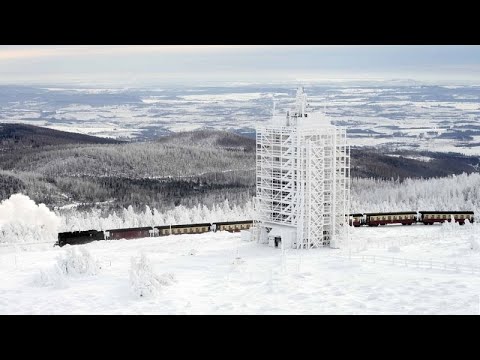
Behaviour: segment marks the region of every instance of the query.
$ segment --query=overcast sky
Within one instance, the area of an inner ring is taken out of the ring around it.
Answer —
[[[227,45],[209,46],[193,45],[161,46],[139,45],[109,46],[98,45],[52,46],[0,46],[0,84],[78,84],[136,86],[172,83],[179,84],[202,84],[238,82],[269,82],[314,81],[329,79],[410,79],[434,83],[454,82],[459,83],[480,83],[480,46],[305,46],[295,45],[269,46],[255,45],[249,46]]]

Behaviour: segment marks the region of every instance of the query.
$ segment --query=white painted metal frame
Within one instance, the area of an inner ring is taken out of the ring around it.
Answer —
[[[307,248],[327,246],[338,247],[349,238],[348,216],[350,207],[350,149],[347,143],[346,130],[331,125],[313,128],[299,126],[306,115],[306,97],[303,91],[298,91],[295,115],[291,117],[287,114],[286,123],[258,127],[257,132],[256,165],[256,206],[257,220],[261,225],[270,229],[278,225],[296,228],[296,240],[293,245],[297,248]]]

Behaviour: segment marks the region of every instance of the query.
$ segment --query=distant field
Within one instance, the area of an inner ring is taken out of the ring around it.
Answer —
[[[118,139],[144,140],[179,132],[205,128],[227,130],[250,136],[254,135],[254,128],[271,117],[274,99],[278,113],[283,113],[294,104],[295,85],[281,85],[153,89],[39,88],[0,86],[0,123],[26,123],[55,129]],[[325,108],[333,123],[347,127],[352,146],[374,146],[381,149],[415,150],[439,152],[456,152],[468,155],[480,155],[480,86],[442,86],[374,84],[363,84],[315,85],[305,86],[311,107],[318,110]]]

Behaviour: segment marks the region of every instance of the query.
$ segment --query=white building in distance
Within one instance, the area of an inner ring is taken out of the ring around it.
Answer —
[[[297,90],[295,109],[282,116],[273,115],[271,123],[257,127],[256,138],[256,228],[254,236],[258,241],[275,246],[281,243],[282,247],[306,248],[330,246],[339,248],[349,235],[348,216],[350,208],[350,148],[347,144],[346,129],[331,125],[324,113],[307,113],[307,99],[303,88]]]

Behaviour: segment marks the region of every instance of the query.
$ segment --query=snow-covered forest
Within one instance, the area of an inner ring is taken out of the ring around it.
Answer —
[[[136,212],[131,205],[119,212],[114,212],[105,217],[102,217],[99,208],[84,212],[73,209],[61,211],[57,213],[61,220],[60,231],[70,231],[94,229],[99,230],[103,230],[119,228],[140,227],[181,224],[204,223],[210,222],[243,220],[252,219],[254,208],[252,199],[242,206],[232,205],[226,200],[220,204],[215,204],[210,208],[204,205],[197,205],[190,208],[180,205],[171,210],[163,212],[156,209],[151,209],[147,204],[144,211],[140,212]]]
[[[433,210],[473,210],[478,217],[480,213],[480,173],[467,174],[453,175],[447,177],[424,179],[407,179],[402,182],[360,178],[352,179],[351,206],[351,212],[381,212],[410,210],[410,211]]]

